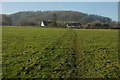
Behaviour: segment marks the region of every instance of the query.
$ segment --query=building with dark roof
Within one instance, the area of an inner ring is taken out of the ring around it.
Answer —
[[[42,21],[41,24],[42,27],[46,27],[53,22],[47,21]]]
[[[83,26],[79,23],[68,23],[66,24],[67,28],[81,28]]]

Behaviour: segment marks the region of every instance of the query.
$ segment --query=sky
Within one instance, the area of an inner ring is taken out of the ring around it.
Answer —
[[[0,11],[1,12],[3,13],[1,14],[12,14],[16,12],[23,11],[49,11],[60,10],[64,10],[77,11],[89,14],[94,14],[102,16],[111,18],[113,20],[118,21],[118,3],[116,2],[2,2],[2,11]]]
[[[118,2],[120,0],[0,0],[3,2]]]

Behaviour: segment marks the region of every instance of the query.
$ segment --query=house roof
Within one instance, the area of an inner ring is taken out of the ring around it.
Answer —
[[[67,23],[68,26],[81,26],[81,24],[79,23]]]
[[[44,25],[46,25],[46,26],[52,23],[53,22],[47,21],[43,21]]]

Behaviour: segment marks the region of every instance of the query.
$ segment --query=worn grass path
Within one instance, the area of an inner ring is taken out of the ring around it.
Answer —
[[[71,78],[82,78],[83,73],[82,75],[81,72],[81,67],[79,66],[85,66],[81,64],[82,65],[79,65],[80,63],[81,58],[83,57],[80,52],[83,46],[81,41],[79,37],[80,35],[80,33],[78,37],[78,33],[75,31],[78,29],[71,29],[68,31],[72,32],[73,36],[73,45],[74,53],[74,57],[73,55],[74,61],[73,62],[75,66],[74,67],[74,73],[72,75],[73,77]],[[80,44],[81,44],[81,45],[80,46]]]

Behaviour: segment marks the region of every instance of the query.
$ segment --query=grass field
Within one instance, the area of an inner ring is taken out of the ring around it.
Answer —
[[[3,55],[2,64],[2,69],[3,71],[2,76],[5,78],[117,78],[120,76],[118,73],[119,68],[120,70],[120,66],[118,63],[118,32],[117,30],[103,29],[75,29],[49,28],[29,27],[7,27],[3,26],[2,51],[3,49],[2,57]]]

